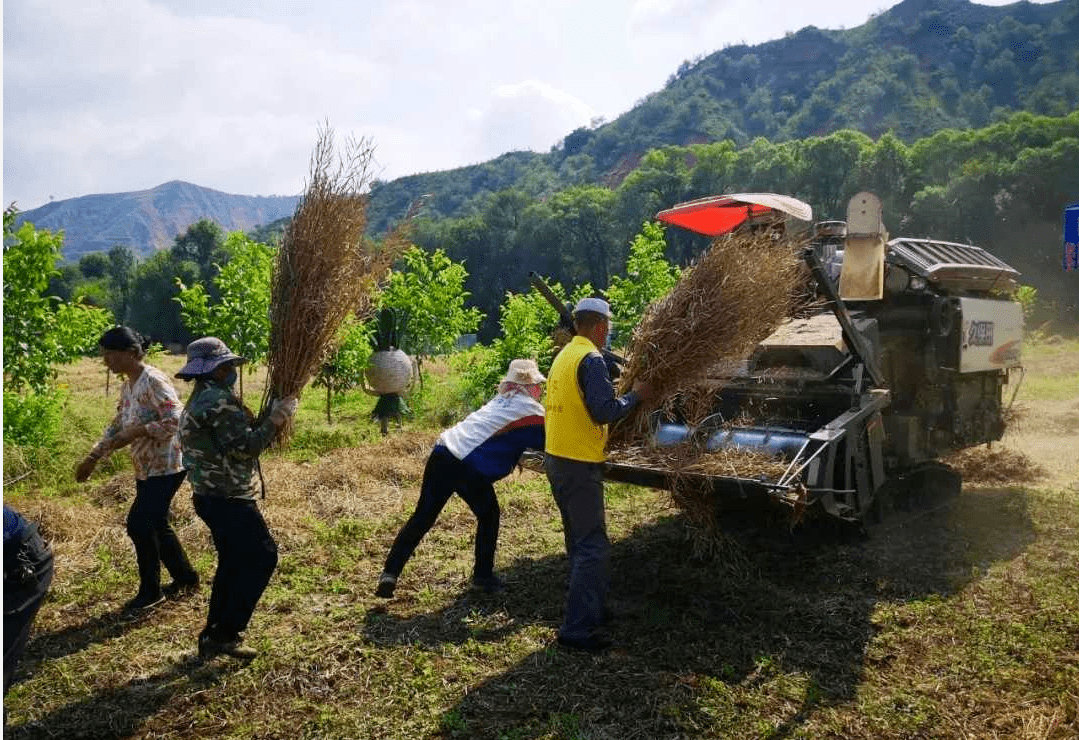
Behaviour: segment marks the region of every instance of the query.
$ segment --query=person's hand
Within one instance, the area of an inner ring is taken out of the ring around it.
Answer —
[[[652,384],[649,382],[641,380],[635,380],[631,389],[633,393],[635,393],[641,401],[647,401],[652,398],[654,391]]]
[[[121,430],[112,440],[112,444],[113,448],[118,448],[126,446],[135,439],[141,436],[145,433],[145,426],[141,424],[134,424]]]
[[[87,480],[96,466],[98,458],[89,455],[76,467],[75,474],[75,480],[78,482],[83,482]]]
[[[287,423],[290,418],[294,415],[298,405],[298,399],[294,396],[281,399],[278,399],[273,402],[269,416],[270,421],[276,426],[280,427]]]

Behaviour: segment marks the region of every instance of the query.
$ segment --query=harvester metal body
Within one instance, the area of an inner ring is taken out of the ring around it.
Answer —
[[[614,462],[607,465],[608,479],[670,489],[685,485],[712,489],[719,509],[768,508],[801,517],[815,511],[853,522],[865,520],[891,495],[942,482],[958,490],[958,477],[936,461],[951,452],[1000,439],[1004,429],[1004,387],[1012,370],[1019,367],[1022,326],[1021,306],[1006,297],[1019,273],[980,248],[929,239],[887,238],[882,229],[864,229],[866,209],[879,220],[879,202],[870,194],[859,194],[852,201],[848,222],[864,226],[854,238],[841,221],[819,224],[816,239],[804,255],[828,307],[813,315],[788,322],[760,344],[740,368],[714,368],[710,382],[714,386],[713,415],[690,426],[675,413],[653,419],[653,443],[663,446],[691,441],[705,451],[742,448],[776,455],[786,463],[782,475],[709,475],[670,471]],[[844,283],[843,271],[855,264],[864,277]],[[840,297],[845,287],[859,298]],[[863,250],[856,260],[850,260],[852,249]]]

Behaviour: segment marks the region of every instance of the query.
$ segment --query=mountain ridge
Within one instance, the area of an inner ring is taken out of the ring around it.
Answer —
[[[37,228],[64,232],[63,257],[69,261],[76,261],[85,254],[107,251],[117,245],[128,246],[140,259],[168,246],[191,225],[204,218],[215,221],[226,231],[247,231],[291,215],[301,196],[256,196],[232,194],[180,180],[172,180],[154,187],[137,191],[86,195],[53,202],[19,214],[18,222],[29,221]]]

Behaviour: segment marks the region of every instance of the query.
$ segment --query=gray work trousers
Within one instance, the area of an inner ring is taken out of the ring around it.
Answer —
[[[604,613],[604,601],[609,581],[610,546],[606,530],[603,491],[603,464],[576,461],[547,454],[545,468],[563,523],[566,550],[570,567],[569,586],[564,620],[559,632],[560,637],[572,639],[585,639],[592,635],[601,624]]]

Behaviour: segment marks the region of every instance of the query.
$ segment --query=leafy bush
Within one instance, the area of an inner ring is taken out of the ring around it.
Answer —
[[[418,247],[411,247],[402,257],[406,269],[393,271],[381,299],[381,306],[394,309],[400,320],[409,326],[399,348],[416,358],[449,352],[462,334],[475,331],[483,316],[479,309],[464,306],[470,295],[463,287],[468,275],[462,263],[454,262],[440,249],[428,254]]]
[[[535,359],[545,374],[553,359],[554,347],[548,329],[558,323],[558,314],[537,292],[526,294],[508,294],[500,310],[500,323],[502,335],[487,346],[477,345],[454,356],[451,364],[463,377],[462,392],[466,403],[473,409],[486,402],[493,395],[511,360],[518,358]],[[560,296],[563,292],[560,285],[551,288]]]
[[[37,448],[51,448],[55,446],[59,436],[64,397],[61,391],[53,390],[34,393],[19,394],[5,390],[3,427],[5,444]]]
[[[84,354],[96,351],[96,342],[100,335],[113,321],[108,312],[92,307],[59,302],[55,297],[45,295],[50,278],[57,273],[55,266],[60,257],[63,235],[35,229],[31,223],[25,222],[16,230],[14,226],[16,212],[10,208],[3,214],[3,360],[6,389],[16,390],[27,389],[42,393],[48,391],[55,376],[54,364],[69,362]]]
[[[363,371],[367,368],[372,352],[370,344],[371,330],[367,324],[353,317],[343,324],[338,334],[338,343],[334,352],[323,364],[314,378],[313,386],[326,388],[326,415],[327,423],[331,422],[333,396],[354,388],[363,381]]]
[[[199,282],[188,287],[178,278],[179,294],[175,299],[180,305],[180,311],[185,327],[196,336],[214,335],[223,340],[232,351],[249,359],[244,371],[250,372],[254,364],[263,361],[268,353],[270,330],[269,320],[270,298],[270,282],[273,260],[273,248],[251,240],[239,232],[233,232],[227,238],[223,248],[228,257],[227,263],[220,267],[213,281],[220,298],[211,304],[209,290]]]

